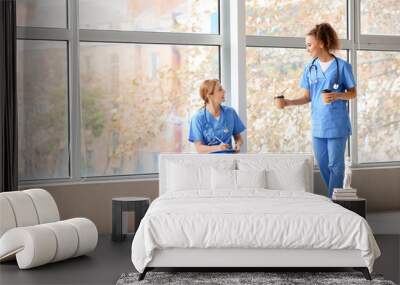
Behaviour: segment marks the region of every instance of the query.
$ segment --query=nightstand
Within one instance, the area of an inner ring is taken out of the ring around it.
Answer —
[[[342,206],[343,207],[356,213],[364,218],[366,217],[366,199],[362,198],[354,198],[356,199],[346,200],[342,200],[332,199],[333,202]]]
[[[150,199],[145,197],[121,197],[117,198],[112,198],[112,241],[122,241],[126,238],[127,228],[127,221],[124,212],[135,212],[135,232],[138,227],[148,208],[150,203]]]

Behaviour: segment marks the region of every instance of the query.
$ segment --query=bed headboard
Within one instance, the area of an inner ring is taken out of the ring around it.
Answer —
[[[307,179],[310,179],[307,182],[308,187],[305,191],[313,193],[313,172],[314,164],[313,155],[310,153],[290,153],[285,154],[275,153],[261,153],[249,154],[245,153],[241,154],[208,154],[186,153],[161,153],[159,159],[159,195],[164,194],[167,190],[166,184],[167,184],[167,166],[170,161],[185,160],[199,162],[204,161],[205,166],[212,164],[220,159],[236,161],[241,158],[246,159],[270,159],[275,161],[280,159],[294,161],[292,162],[305,161],[306,173]]]

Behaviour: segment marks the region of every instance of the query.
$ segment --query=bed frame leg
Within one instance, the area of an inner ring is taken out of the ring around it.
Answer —
[[[148,272],[148,268],[146,267],[143,272],[139,274],[138,281],[142,281],[145,277],[146,273]]]
[[[360,271],[362,272],[366,280],[372,280],[371,276],[367,267],[357,267],[353,269],[356,269],[354,270]]]

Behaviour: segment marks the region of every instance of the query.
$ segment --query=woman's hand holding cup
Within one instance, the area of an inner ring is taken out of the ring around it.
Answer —
[[[276,107],[280,109],[281,109],[285,108],[286,104],[286,102],[283,95],[278,96],[274,97]]]
[[[335,98],[335,93],[332,93],[329,89],[325,89],[321,91],[323,92],[321,93],[323,98],[323,102],[326,104],[331,104],[334,100],[335,102],[336,96]]]

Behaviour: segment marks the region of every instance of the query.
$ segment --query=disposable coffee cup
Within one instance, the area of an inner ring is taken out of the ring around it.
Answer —
[[[281,109],[285,107],[284,97],[285,96],[282,95],[274,97],[276,106],[279,108],[281,108]]]
[[[332,92],[328,89],[324,89],[323,91],[322,89],[323,99],[323,100],[325,104],[329,104],[331,103],[328,98],[328,93],[330,93]]]

